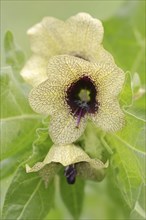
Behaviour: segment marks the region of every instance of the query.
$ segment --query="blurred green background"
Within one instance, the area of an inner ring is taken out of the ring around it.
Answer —
[[[81,1],[74,1],[70,0],[66,1],[43,1],[45,0],[40,1],[30,0],[31,1],[19,0],[14,1],[12,0],[2,0],[1,3],[2,14],[1,17],[1,30],[2,34],[1,41],[1,46],[3,41],[4,35],[7,30],[11,30],[15,37],[16,41],[19,45],[26,53],[28,56],[30,53],[29,48],[29,44],[28,39],[26,35],[26,31],[32,26],[38,22],[40,22],[43,17],[47,16],[51,16],[59,18],[64,20],[73,15],[79,12],[89,12],[92,16],[103,20],[107,19],[113,15],[118,9],[124,1],[120,0],[113,0]],[[2,63],[4,63],[4,59],[2,59]]]
[[[27,1],[19,0],[15,1],[11,0],[1,0],[1,12],[2,10],[1,19],[1,45],[3,45],[4,34],[8,30],[12,31],[14,35],[16,41],[18,45],[22,48],[26,55],[26,58],[30,56],[31,52],[29,48],[29,41],[26,32],[29,28],[38,22],[40,22],[43,17],[47,16],[51,16],[59,18],[64,20],[73,15],[79,12],[88,12],[94,17],[98,18],[105,22],[116,14],[119,9],[125,2],[124,0],[116,0],[74,1],[43,1]],[[100,183],[95,183],[87,180],[87,185],[85,189],[85,197],[82,215],[81,214],[81,219],[128,219],[128,214],[129,210],[128,208],[122,199],[119,191],[114,184],[114,180],[112,178],[112,171],[109,171],[108,177],[104,181]],[[62,202],[57,188],[56,195],[56,206],[50,213],[46,219],[73,219]],[[9,184],[11,177],[9,179],[5,179],[2,183],[3,197],[5,191]],[[2,50],[2,65],[6,65],[5,64],[3,53],[3,47]],[[138,1],[132,0],[133,4]],[[56,187],[57,185],[57,178],[56,180]]]

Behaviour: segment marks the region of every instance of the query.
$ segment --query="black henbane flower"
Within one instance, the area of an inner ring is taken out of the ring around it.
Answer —
[[[21,74],[26,81],[32,85],[36,86],[42,82],[47,79],[47,75],[46,68],[47,70],[48,60],[53,56],[66,54],[82,58],[89,61],[94,62],[114,63],[114,60],[110,53],[103,48],[102,43],[104,30],[101,21],[92,17],[86,13],[80,13],[71,17],[65,22],[52,17],[46,17],[39,23],[35,25],[28,30],[28,35],[30,39],[31,49],[33,53],[32,57],[30,58],[21,72]]]
[[[57,173],[61,166],[65,167],[64,168],[64,174],[66,178],[68,183],[71,184],[75,183],[77,177],[80,176],[86,179],[90,179],[96,181],[100,181],[104,178],[105,174],[105,171],[108,166],[108,162],[105,164],[101,161],[97,159],[92,159],[79,147],[75,145],[71,144],[72,145],[53,145],[50,149],[43,162],[37,162],[31,169],[27,164],[26,167],[26,171],[27,173],[34,172],[40,172],[40,174],[45,181],[46,186],[48,185],[47,184],[53,176]]]
[[[55,56],[49,60],[47,69],[48,75],[48,79],[31,90],[29,97],[29,101],[31,106],[36,112],[51,115],[49,130],[52,140],[57,144],[68,144],[73,142],[78,139],[85,129],[87,120],[92,120],[97,126],[106,131],[116,131],[122,127],[124,123],[124,115],[120,108],[117,97],[122,87],[124,80],[124,72],[113,63],[108,64],[103,62],[96,63],[87,61],[84,59],[78,57],[67,55],[61,55],[59,56]]]
[[[29,98],[30,104],[36,112],[51,115],[51,119],[49,131],[54,142],[58,144],[68,144],[73,142],[80,137],[84,130],[88,119],[92,120],[96,125],[106,131],[115,131],[121,128],[124,122],[124,116],[118,104],[117,97],[122,87],[124,80],[124,72],[115,65],[113,57],[102,47],[103,34],[104,30],[101,21],[92,17],[86,13],[80,13],[71,17],[65,22],[59,20],[51,17],[47,17],[27,31],[30,39],[33,56],[30,58],[21,72],[21,74],[26,81],[35,87],[30,94]]]

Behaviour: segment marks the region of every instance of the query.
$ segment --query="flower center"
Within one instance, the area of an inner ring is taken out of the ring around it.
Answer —
[[[74,116],[77,117],[77,127],[79,127],[79,125],[81,118],[85,116],[86,113],[90,113],[94,114],[98,109],[99,104],[96,99],[97,91],[95,86],[92,80],[87,76],[84,76],[75,82],[73,82],[67,90],[67,94],[66,99],[67,103],[69,106]]]

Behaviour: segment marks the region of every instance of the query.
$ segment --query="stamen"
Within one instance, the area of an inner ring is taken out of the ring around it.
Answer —
[[[78,116],[76,128],[79,128],[79,124],[82,116],[83,108],[80,108],[79,115]]]
[[[79,128],[79,125],[82,117],[84,117],[86,113],[92,114],[90,113],[94,114],[98,109],[96,98],[97,91],[93,81],[87,76],[83,76],[83,77],[79,79],[79,80],[72,83],[67,90],[66,100],[68,105],[69,105],[71,112],[73,115],[77,120],[76,128]]]
[[[77,107],[73,114],[73,116],[77,116],[76,115],[80,107]]]

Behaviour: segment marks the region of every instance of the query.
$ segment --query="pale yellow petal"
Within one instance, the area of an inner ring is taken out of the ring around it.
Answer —
[[[48,65],[47,69],[48,77],[51,81],[54,81],[60,85],[60,84],[65,86],[68,85],[73,82],[80,77],[82,73],[82,69],[81,66],[85,64],[83,63],[86,63],[86,61],[81,61],[81,59],[72,56],[66,55],[61,55],[59,56],[55,56],[50,59]]]
[[[106,63],[100,62],[102,63],[98,63],[94,64],[94,70],[91,74],[91,78],[93,79],[97,87],[98,95],[98,101],[101,102],[102,102],[102,100],[117,96],[121,90],[123,86],[125,78],[125,73],[119,68],[114,64],[110,63]]]
[[[36,86],[42,82],[47,79],[47,65],[48,61],[47,60],[40,57],[41,56],[33,55],[27,62],[24,67],[21,71],[20,73],[24,80],[28,83],[34,87],[35,86]]]
[[[30,104],[34,111],[35,111],[39,113],[49,114],[53,114],[56,110],[59,114],[60,113],[65,110],[65,108],[68,110],[66,107],[67,103],[66,102],[66,92],[68,88],[72,83],[76,81],[82,76],[85,74],[85,71],[89,72],[93,71],[90,68],[91,64],[88,62],[78,58],[67,55],[59,55],[61,56],[56,56],[50,59],[47,70],[48,72],[48,79],[36,87],[30,92],[29,99]]]
[[[118,101],[116,99],[114,100],[106,100],[100,103],[100,105],[97,113],[92,116],[92,119],[94,123],[95,123],[97,127],[99,127],[105,131],[112,132],[114,132],[121,129],[124,126],[125,122],[125,118],[124,114],[120,108]]]
[[[70,114],[70,113],[69,109],[68,112],[64,110],[65,111],[60,112],[56,112],[56,113],[52,115],[50,122],[49,128],[49,132],[50,136],[55,144],[69,144],[75,141],[81,136],[85,129],[86,125],[87,118],[85,117],[81,118],[81,120],[79,124],[79,127],[77,127],[77,117],[74,116]]]
[[[49,79],[40,84],[36,87],[32,89],[29,95],[29,102],[33,110],[39,113],[46,114],[53,114],[54,111],[61,111],[62,107],[64,110],[64,98],[62,89],[64,89],[58,85],[58,82],[57,84],[53,82],[52,83]]]
[[[62,53],[61,52],[62,44],[63,43],[62,39],[62,35],[64,32],[64,22],[52,17],[45,17],[42,21],[31,28],[27,32],[30,39],[31,48],[32,52],[41,56],[48,58],[51,56]]]
[[[65,87],[72,84],[74,82],[80,78],[85,75],[91,77],[102,94],[107,93],[107,91],[113,95],[111,96],[118,94],[120,91],[122,87],[124,82],[125,76],[124,72],[113,63],[107,62],[109,63],[99,62],[89,62],[79,58],[73,56],[65,55],[61,55],[59,56],[55,56],[49,60],[48,66],[47,70],[49,79]]]
[[[77,163],[85,161],[87,162],[91,160],[89,156],[82,150],[83,149],[72,144],[68,145],[53,145],[46,156],[43,162],[40,162],[36,163],[31,169],[27,164],[26,167],[26,171],[29,172],[36,172],[43,168],[44,166],[53,162],[55,163],[59,163],[63,165],[63,166],[67,166],[71,164]]]
[[[108,166],[107,164],[103,164],[103,162],[97,159],[95,160],[91,159],[85,152],[83,149],[73,144],[69,144],[71,145],[53,145],[50,149],[43,162],[37,162],[31,169],[27,164],[26,167],[26,172],[36,172],[42,169],[45,165],[53,163],[59,163],[65,166],[82,162],[86,162],[92,165],[90,166],[95,169],[95,168],[99,170],[105,168],[109,167]]]
[[[65,34],[66,44],[67,48],[66,49],[68,53],[73,52],[71,53],[82,54],[86,57],[88,57],[88,55],[93,53],[93,51],[97,50],[98,46],[101,44],[103,37],[103,31],[104,33],[103,27],[101,21],[97,19],[90,16],[89,14],[85,13],[80,13],[76,15],[69,18],[66,22],[66,30],[67,30]]]
[[[87,76],[90,74],[91,76],[94,68],[93,64],[89,62],[79,58],[73,56],[67,55],[61,55],[59,56],[55,56],[49,60],[47,71],[48,73],[48,78],[52,81],[53,81],[59,85],[64,87],[64,89],[67,89],[72,83],[77,81],[80,78],[85,75]]]
[[[83,149],[72,144],[68,145],[64,145],[56,146],[58,145],[53,145],[50,150],[49,153],[44,160],[44,162],[45,164],[49,162],[49,163],[52,162],[60,163],[64,166],[69,166],[67,165],[78,163],[82,161],[89,161],[90,159],[90,157],[82,150]]]
[[[104,49],[102,45],[101,45],[98,47],[99,48],[92,51],[92,58],[90,59],[92,62],[96,62],[100,63],[100,62],[104,63],[113,64],[114,66],[115,62],[113,56],[106,50]]]

